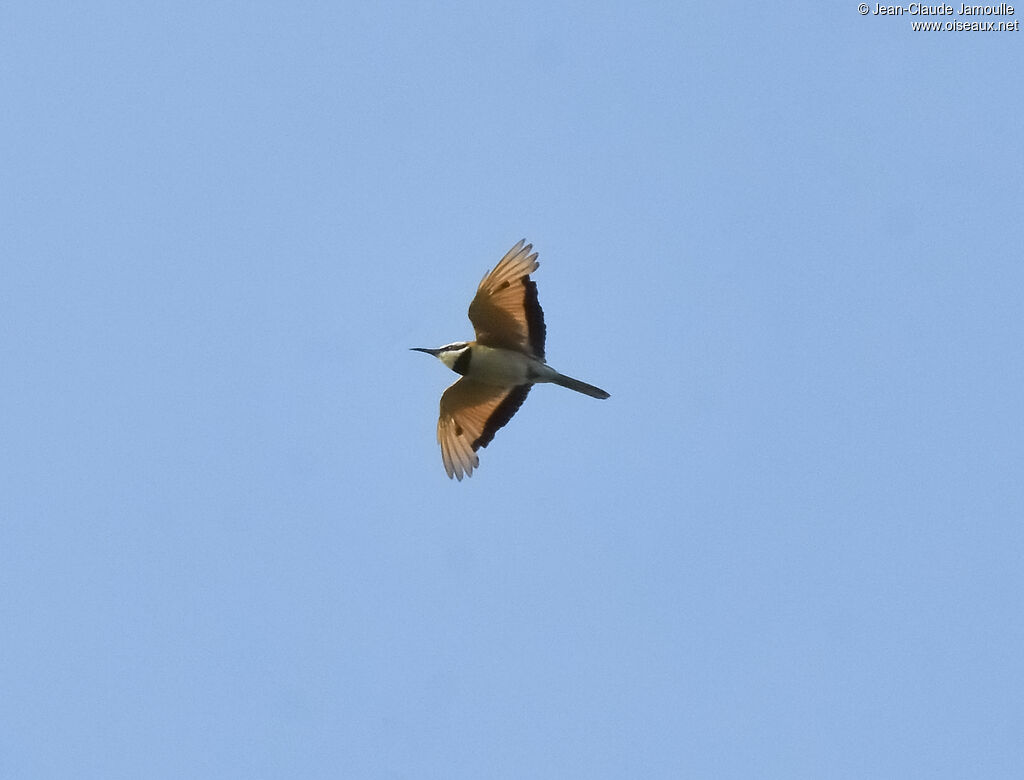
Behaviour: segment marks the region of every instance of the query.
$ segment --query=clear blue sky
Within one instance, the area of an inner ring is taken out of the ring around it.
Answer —
[[[371,778],[1020,777],[1024,769],[1024,446],[1023,33],[912,32],[912,17],[861,16],[854,2],[667,4],[13,3],[0,10],[0,773],[2,778],[359,777]],[[523,236],[538,249],[551,365],[612,392],[603,402],[542,386],[484,452],[472,480],[449,482],[434,438],[439,394],[455,375],[410,348],[472,337],[465,311],[480,276]]]

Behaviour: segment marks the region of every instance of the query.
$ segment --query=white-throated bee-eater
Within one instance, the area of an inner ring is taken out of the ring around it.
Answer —
[[[532,385],[536,383],[554,383],[598,399],[606,399],[610,395],[602,389],[559,373],[545,363],[545,327],[543,313],[538,301],[536,284],[528,276],[540,266],[525,239],[519,241],[481,281],[468,313],[476,334],[476,341],[451,343],[435,349],[412,348],[435,357],[462,377],[445,390],[441,398],[437,435],[447,475],[460,480],[480,464],[476,450],[488,445],[498,430],[507,423],[523,403]]]

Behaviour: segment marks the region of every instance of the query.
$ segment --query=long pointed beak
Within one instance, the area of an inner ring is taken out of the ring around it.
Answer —
[[[436,357],[439,351],[439,350],[435,349],[423,348],[410,348],[410,351],[419,351]]]

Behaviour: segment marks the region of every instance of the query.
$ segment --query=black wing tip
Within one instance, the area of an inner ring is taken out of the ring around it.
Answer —
[[[528,336],[531,349],[536,358],[543,360],[545,356],[546,329],[543,312],[539,302],[536,283],[527,276],[523,278],[524,290],[524,308],[527,320]]]
[[[479,437],[471,444],[474,451],[487,446],[493,439],[497,431],[508,423],[521,406],[529,392],[531,385],[526,384],[513,387],[503,400],[497,405],[487,421]]]

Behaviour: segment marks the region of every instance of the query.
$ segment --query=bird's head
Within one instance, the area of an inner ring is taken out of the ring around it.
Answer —
[[[454,342],[435,349],[427,348],[411,348],[412,351],[418,351],[435,356],[448,367],[454,369],[454,364],[458,359],[470,346],[470,342]]]

